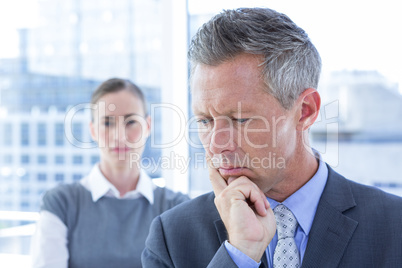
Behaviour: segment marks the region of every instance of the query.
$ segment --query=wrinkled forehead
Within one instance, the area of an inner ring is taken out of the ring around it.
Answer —
[[[267,95],[266,85],[263,79],[260,66],[258,65],[259,61],[254,57],[238,57],[233,60],[216,66],[212,66],[200,64],[196,66],[191,78],[192,98],[192,105],[194,112],[206,109],[205,107],[213,107],[220,111],[227,110],[235,110],[239,102],[244,106],[250,106],[261,97]]]
[[[192,96],[192,108],[195,115],[231,115],[249,113],[257,114],[259,109],[261,109],[262,100],[265,100],[271,96],[268,93],[263,91],[255,90],[250,91],[246,88],[243,90],[231,90],[223,88],[208,89],[196,88]]]

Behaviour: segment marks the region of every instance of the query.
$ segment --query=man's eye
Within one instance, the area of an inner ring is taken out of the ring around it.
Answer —
[[[197,123],[203,125],[207,125],[211,120],[212,119],[199,119],[198,118]]]
[[[239,119],[234,119],[236,122],[241,124],[244,123],[250,119],[248,118],[237,118]]]
[[[107,127],[111,126],[111,122],[107,121],[106,121],[102,124],[106,127]]]

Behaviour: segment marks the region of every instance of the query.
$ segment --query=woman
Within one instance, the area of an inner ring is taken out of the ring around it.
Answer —
[[[152,219],[166,210],[189,199],[185,195],[174,193],[168,189],[156,187],[146,173],[140,169],[139,162],[132,162],[132,158],[139,160],[150,132],[150,118],[147,114],[144,96],[140,89],[128,80],[110,79],[101,84],[92,95],[92,119],[90,124],[91,136],[98,144],[100,151],[100,163],[94,166],[89,175],[77,183],[58,186],[45,194],[36,233],[33,239],[33,267],[141,267],[141,255]]]

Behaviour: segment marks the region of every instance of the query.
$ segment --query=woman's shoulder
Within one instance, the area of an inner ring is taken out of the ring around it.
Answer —
[[[169,209],[179,204],[187,201],[191,199],[186,195],[180,192],[175,192],[165,187],[160,187],[156,186],[154,190],[154,203],[155,205],[160,206],[164,208],[163,210]]]
[[[81,194],[85,193],[86,189],[79,182],[75,182],[75,183],[64,184],[60,184],[49,190],[45,193],[44,198],[60,198],[69,199],[69,197],[74,197],[80,194]]]
[[[65,223],[67,215],[74,212],[79,204],[81,202],[87,198],[84,197],[90,193],[78,182],[74,183],[68,184],[60,184],[53,188],[47,191],[44,195],[42,199],[41,210],[45,210],[50,212],[56,215],[62,219]]]
[[[166,224],[175,225],[181,222],[191,223],[193,220],[198,221],[201,217],[204,221],[208,221],[212,223],[216,220],[221,219],[214,203],[215,196],[213,192],[209,192],[194,198],[175,207],[166,212],[161,215],[161,220]]]

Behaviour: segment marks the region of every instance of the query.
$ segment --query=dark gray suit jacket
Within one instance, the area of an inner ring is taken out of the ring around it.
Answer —
[[[343,267],[402,267],[402,198],[391,195],[374,188],[358,184],[346,179],[328,167],[329,171],[328,180],[318,206],[314,221],[309,235],[309,239],[302,264],[303,268],[315,267],[320,268]],[[188,268],[203,267],[237,267],[231,259],[222,243],[227,239],[226,230],[214,205],[214,194],[210,193],[182,204],[154,219],[146,243],[146,248],[142,255],[142,263],[144,268],[169,267]],[[268,267],[265,254],[263,255],[261,267]]]

